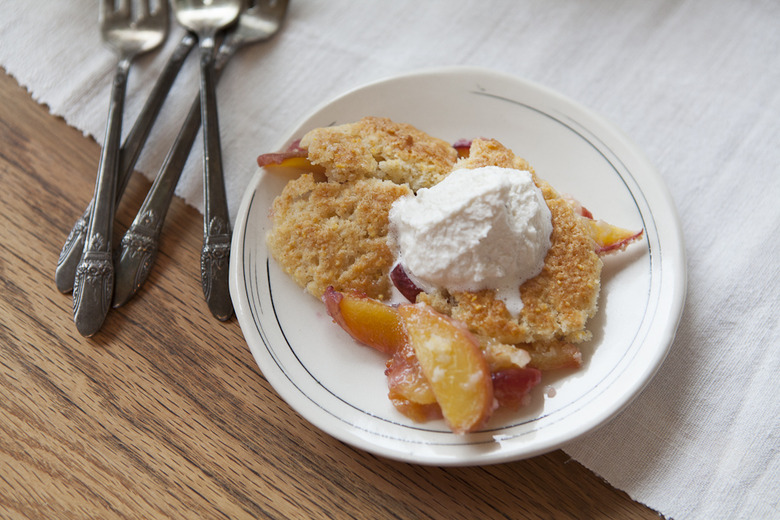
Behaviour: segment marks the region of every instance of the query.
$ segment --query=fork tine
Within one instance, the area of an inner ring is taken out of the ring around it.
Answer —
[[[156,16],[167,16],[168,8],[168,4],[167,0],[138,0],[137,17],[140,18],[147,18],[150,14]]]
[[[100,7],[100,14],[102,18],[114,12],[115,5],[114,4],[114,0],[102,0]]]
[[[141,19],[148,18],[150,10],[149,4],[150,0],[138,0],[134,2],[135,4],[135,17]]]
[[[116,12],[120,13],[125,16],[129,16],[130,12],[130,4],[129,0],[118,0],[118,5],[116,9]]]
[[[268,12],[278,16],[282,16],[286,10],[288,5],[288,0],[270,0],[266,7]]]
[[[169,7],[169,3],[168,0],[157,0],[157,5],[155,11],[154,9],[154,14],[159,15],[167,15]]]
[[[288,0],[248,0],[249,5],[247,10],[256,14],[264,13],[264,14],[272,16],[280,15],[287,9]]]
[[[275,12],[284,12],[287,8],[288,4],[288,0],[270,0],[270,11]]]

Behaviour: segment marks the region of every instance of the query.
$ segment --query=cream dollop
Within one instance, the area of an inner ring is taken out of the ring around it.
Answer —
[[[396,200],[389,214],[391,240],[397,252],[398,259],[412,280],[425,290],[438,289],[477,291],[487,289],[495,290],[514,315],[522,308],[518,287],[525,281],[540,273],[549,247],[552,228],[551,214],[540,191],[527,171],[488,166],[480,168],[455,170],[435,186]]]

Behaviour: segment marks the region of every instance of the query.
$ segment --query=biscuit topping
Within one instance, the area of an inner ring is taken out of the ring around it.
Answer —
[[[299,285],[324,302],[328,313],[353,339],[384,354],[389,398],[396,409],[417,422],[443,417],[455,433],[475,431],[488,421],[495,407],[515,409],[528,403],[530,390],[540,383],[543,371],[579,368],[584,363],[578,344],[591,338],[585,322],[596,314],[603,254],[621,250],[642,237],[642,231],[628,231],[597,220],[582,205],[561,195],[533,171],[531,165],[497,140],[480,138],[450,145],[407,124],[369,116],[354,123],[311,130],[287,150],[258,156],[258,165],[308,172],[290,180],[271,206],[272,228],[266,237],[270,253]],[[413,303],[391,303],[396,291]]]

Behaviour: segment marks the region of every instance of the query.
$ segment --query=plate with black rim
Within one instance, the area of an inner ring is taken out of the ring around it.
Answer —
[[[618,254],[605,257],[598,314],[587,324],[594,337],[581,345],[584,364],[579,370],[547,373],[532,393],[529,405],[517,411],[499,410],[480,431],[463,435],[453,434],[442,421],[416,423],[398,412],[386,397],[385,356],[355,342],[329,318],[322,303],[295,285],[270,255],[264,239],[270,228],[269,207],[292,176],[277,169],[258,169],[242,200],[234,230],[230,267],[230,289],[238,321],[249,348],[263,374],[281,398],[315,427],[352,446],[394,460],[442,466],[490,464],[522,459],[551,451],[609,421],[638,395],[661,366],[673,340],[685,300],[686,268],[681,228],[672,199],[660,176],[641,151],[618,128],[578,103],[537,84],[489,70],[463,66],[415,72],[358,87],[317,108],[278,142],[281,150],[313,128],[354,122],[369,114],[408,123],[429,134],[451,142],[479,137],[493,137],[530,162],[537,174],[562,193],[573,195],[597,217],[624,228],[644,230],[644,238]]]

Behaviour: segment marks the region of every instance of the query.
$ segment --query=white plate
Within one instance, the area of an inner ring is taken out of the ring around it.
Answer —
[[[676,212],[666,187],[650,163],[619,130],[579,104],[535,84],[485,70],[469,68],[446,68],[396,77],[358,88],[317,109],[279,143],[279,150],[314,127],[353,122],[369,114],[409,123],[430,134],[453,142],[461,138],[494,137],[531,163],[538,174],[563,193],[573,194],[598,217],[625,228],[645,228],[645,238],[621,254],[605,258],[599,314],[588,324],[595,337],[582,347],[585,364],[579,371],[545,376],[533,393],[532,404],[518,413],[497,413],[483,431],[463,436],[453,435],[441,421],[414,423],[396,411],[388,400],[383,356],[355,342],[327,317],[323,304],[295,285],[268,254],[264,238],[269,227],[268,211],[272,201],[289,178],[260,169],[248,188],[239,211],[232,245],[230,287],[238,321],[249,347],[265,377],[287,403],[318,428],[348,444],[385,457],[415,463],[439,465],[468,465],[504,462],[545,453],[608,421],[638,395],[660,366],[673,339],[685,299],[686,275],[682,236]]]

